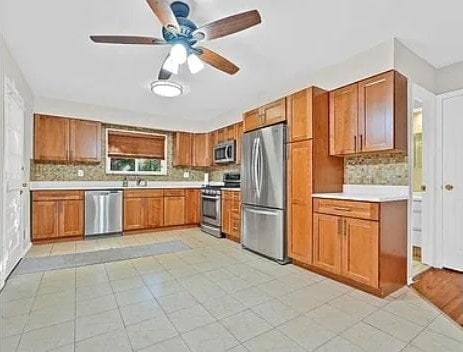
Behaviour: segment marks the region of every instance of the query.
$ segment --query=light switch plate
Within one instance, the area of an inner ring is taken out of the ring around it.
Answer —
[[[190,172],[186,171],[185,171],[183,175],[184,178],[189,178],[190,176]]]
[[[78,173],[78,177],[83,177],[84,175],[84,171],[80,169],[79,168],[77,175]]]

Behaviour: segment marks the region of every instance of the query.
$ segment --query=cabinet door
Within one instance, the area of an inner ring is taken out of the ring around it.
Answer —
[[[341,247],[343,224],[343,220],[341,217],[315,213],[313,219],[314,223],[313,228],[313,265],[330,272],[338,274],[341,272]]]
[[[358,84],[359,90],[359,140],[360,152],[373,152],[377,151],[390,150],[394,148],[394,72],[389,72],[363,81]]]
[[[187,189],[185,192],[185,224],[200,224],[200,191],[197,189]]]
[[[312,138],[312,89],[308,88],[299,92],[295,93],[288,97],[287,101],[288,115],[288,134],[289,142],[294,142],[301,141]]]
[[[330,102],[330,155],[343,155],[354,154],[358,150],[357,146],[360,142],[357,137],[358,121],[358,84],[352,84],[352,85],[332,91],[329,98]]]
[[[232,214],[233,200],[230,195],[228,198],[226,195],[222,198],[222,232],[228,235],[232,234],[231,233],[232,225],[231,220],[232,222]],[[230,193],[228,192],[222,192],[225,193]]]
[[[32,203],[32,241],[58,238],[59,234],[59,201],[40,201]]]
[[[192,166],[192,134],[185,132],[176,132],[174,136],[174,145],[173,166]]]
[[[342,275],[357,282],[377,288],[379,279],[378,275],[379,257],[379,229],[378,222],[374,221],[348,218],[344,220],[344,232],[342,248]]]
[[[266,105],[261,108],[262,112],[261,111],[264,121],[264,125],[267,126],[275,124],[281,122],[286,121],[286,98],[283,98]]]
[[[235,139],[235,124],[228,126],[224,128],[225,132],[225,140],[231,140]]]
[[[145,228],[145,198],[124,198],[124,231],[140,230]]]
[[[210,139],[209,134],[205,133],[194,134],[193,143],[193,166],[202,166],[206,167],[211,166],[211,158],[212,152],[211,154]]]
[[[34,159],[37,161],[69,161],[69,119],[42,115],[35,115],[34,122]]]
[[[226,139],[225,132],[226,132],[224,128],[222,128],[217,130],[217,139],[218,143],[221,143],[225,141]]]
[[[262,119],[262,115],[259,110],[260,109],[255,109],[253,110],[245,113],[243,117],[244,123],[244,132],[252,131],[261,127],[263,123]]]
[[[145,227],[151,229],[158,228],[163,226],[164,218],[164,214],[163,197],[156,197],[154,198],[145,198],[145,208],[144,221]]]
[[[234,138],[236,142],[236,164],[240,164],[241,162],[242,139],[243,135],[243,123],[241,122],[239,123],[237,123],[235,129],[235,136]]]
[[[164,197],[164,226],[177,226],[185,224],[185,197]]]
[[[300,262],[307,264],[312,264],[312,202],[311,198],[312,188],[312,140],[288,144],[288,213],[287,217],[289,253],[290,257]]]
[[[64,200],[60,201],[59,208],[59,237],[68,237],[83,236],[84,212],[84,204],[83,200]]]
[[[97,163],[101,161],[101,123],[88,121],[76,120],[70,120],[70,160],[78,162],[93,162]]]

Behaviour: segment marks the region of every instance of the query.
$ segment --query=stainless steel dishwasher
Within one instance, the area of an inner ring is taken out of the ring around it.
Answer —
[[[116,234],[122,232],[122,210],[123,192],[120,190],[97,190],[93,191],[85,191],[85,236],[87,237],[108,234]]]

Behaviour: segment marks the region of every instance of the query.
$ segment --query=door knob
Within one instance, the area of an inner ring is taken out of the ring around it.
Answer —
[[[454,188],[454,186],[450,184],[447,184],[445,187],[446,190],[448,191],[452,191]]]

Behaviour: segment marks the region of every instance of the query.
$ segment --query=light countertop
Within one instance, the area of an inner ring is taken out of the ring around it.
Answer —
[[[312,194],[312,198],[336,199],[357,201],[376,202],[387,202],[407,200],[409,199],[409,190],[408,186],[394,186],[372,185],[343,185],[343,192],[335,193],[316,193]]]
[[[111,189],[152,189],[175,188],[201,188],[204,182],[192,181],[148,181],[147,186],[136,186],[136,182],[130,181],[128,187],[123,187],[122,181],[56,181],[46,182],[39,181],[35,182],[30,182],[30,191],[47,190],[88,190]]]

